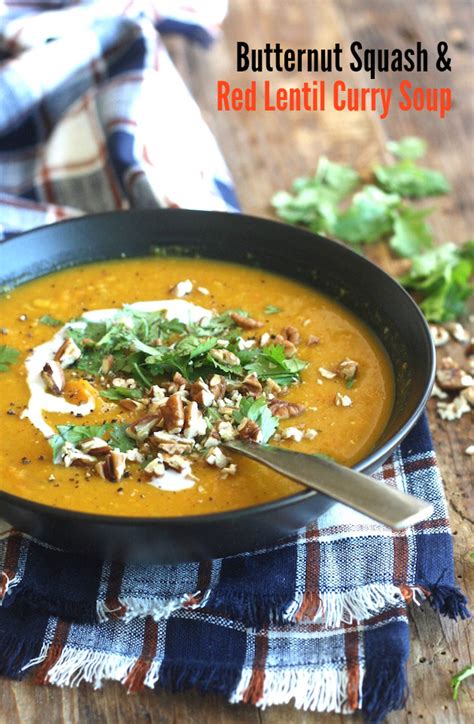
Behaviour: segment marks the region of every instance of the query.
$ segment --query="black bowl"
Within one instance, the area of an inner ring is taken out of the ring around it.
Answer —
[[[254,217],[215,212],[172,210],[137,210],[88,216],[37,229],[9,240],[0,247],[1,264],[0,281],[2,285],[17,285],[65,267],[124,256],[171,255],[214,258],[259,267],[282,274],[319,289],[351,309],[372,328],[388,352],[395,373],[396,389],[394,409],[385,431],[371,453],[354,468],[369,473],[377,468],[408,433],[424,409],[433,384],[435,355],[428,327],[419,309],[402,287],[375,265],[343,245],[298,228]],[[166,563],[221,557],[269,544],[299,528],[329,509],[335,503],[331,498],[308,491],[266,504],[230,512],[174,518],[131,518],[73,512],[35,503],[0,491],[0,513],[9,523],[46,542],[67,549],[119,560],[151,560]]]

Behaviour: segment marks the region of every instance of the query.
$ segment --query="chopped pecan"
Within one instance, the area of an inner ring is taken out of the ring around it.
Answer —
[[[166,430],[171,433],[177,433],[182,431],[185,419],[184,414],[184,407],[182,397],[177,393],[175,393],[169,397],[166,403],[162,408],[164,422]]]
[[[282,439],[292,439],[296,442],[301,442],[304,436],[304,431],[294,426],[286,427],[282,432]]]
[[[181,298],[189,294],[193,291],[193,285],[190,279],[181,281],[174,285],[170,290],[176,297]]]
[[[109,453],[111,449],[109,444],[101,438],[97,437],[93,437],[80,443],[80,446],[83,452],[95,456]]]
[[[243,329],[254,329],[262,327],[263,323],[256,320],[250,317],[247,317],[234,312],[230,314],[231,319],[235,322],[236,325]]]
[[[139,442],[142,442],[148,438],[151,432],[158,424],[162,418],[162,414],[158,415],[147,415],[137,420],[125,429],[126,434],[133,439]]]
[[[349,395],[343,394],[339,392],[337,392],[335,398],[335,405],[337,406],[344,407],[348,407],[352,405],[352,400]]]
[[[164,455],[163,458],[167,466],[179,472],[188,473],[191,471],[191,466],[188,460],[180,455],[175,454],[171,455]]]
[[[277,383],[271,378],[268,378],[265,385],[265,390],[267,394],[271,394],[275,396],[275,395],[279,394],[282,390],[281,386]]]
[[[450,357],[446,357],[441,360],[440,366],[437,371],[436,376],[439,387],[444,390],[453,391],[457,391],[469,386],[474,383],[472,376],[468,374]]]
[[[474,407],[474,385],[470,385],[470,386],[463,389],[460,394],[468,403],[473,409]]]
[[[213,374],[209,380],[209,389],[213,395],[214,399],[218,400],[223,398],[225,394],[226,390],[226,382],[223,376],[217,374]]]
[[[262,386],[257,377],[256,373],[251,373],[242,381],[241,389],[246,391],[250,395],[254,397],[258,397],[262,392]]]
[[[125,471],[126,459],[126,455],[118,450],[114,450],[106,456],[105,460],[96,464],[95,469],[102,478],[112,482],[118,482],[122,478]]]
[[[216,430],[221,440],[226,441],[233,440],[236,436],[236,432],[231,422],[222,420],[216,425]]]
[[[224,454],[218,446],[213,446],[209,451],[206,456],[206,462],[210,465],[212,465],[222,469],[226,468],[231,461]]]
[[[117,401],[118,405],[123,409],[127,411],[136,411],[144,408],[144,404],[140,401],[129,398],[125,398]]]
[[[289,341],[295,345],[301,344],[301,337],[299,331],[293,326],[288,326],[283,329],[281,333],[284,338]]]
[[[307,342],[308,346],[312,346],[320,343],[320,338],[314,335],[309,335],[308,338]]]
[[[467,344],[469,341],[469,334],[462,324],[458,322],[450,322],[446,324],[446,328],[455,340],[462,344]]]
[[[76,448],[70,443],[66,441],[61,451],[61,456],[65,467],[70,467],[71,465],[78,466],[87,466],[92,463],[96,462],[96,458]]]
[[[178,371],[176,371],[173,377],[173,383],[179,387],[182,387],[183,385],[187,387],[189,386],[189,384],[185,377]]]
[[[192,401],[187,404],[184,410],[184,421],[183,434],[185,438],[194,438],[199,435],[203,435],[206,433],[207,427],[205,419],[199,409],[196,401]]]
[[[162,477],[165,473],[165,466],[161,455],[158,455],[145,466],[144,472],[154,477]]]
[[[262,438],[262,433],[258,424],[254,421],[248,418],[244,418],[238,427],[237,431],[239,439],[250,440],[256,442],[261,442]]]
[[[305,412],[306,408],[304,404],[287,401],[275,398],[268,403],[268,406],[273,416],[276,416],[283,419],[299,416]]]
[[[449,340],[449,334],[447,330],[440,326],[436,325],[430,325],[429,328],[432,339],[435,346],[438,347],[444,346]]]
[[[135,378],[129,378],[125,379],[123,378],[117,377],[112,380],[112,386],[117,388],[136,389],[137,385]]]
[[[336,377],[336,373],[327,369],[323,367],[319,367],[319,372],[321,376],[327,379],[333,379]]]
[[[286,358],[290,358],[294,356],[295,355],[297,351],[296,347],[294,343],[288,340],[285,340],[283,344],[284,350],[284,354]]]
[[[63,369],[59,363],[59,362],[53,360],[46,363],[42,369],[41,376],[48,391],[55,395],[59,395],[63,392],[65,385],[65,379]]]
[[[75,342],[68,336],[56,352],[54,358],[56,362],[60,363],[63,368],[69,367],[70,366],[81,357],[81,350]]]
[[[226,349],[219,349],[215,348],[210,350],[210,354],[214,359],[220,363],[232,366],[240,365],[240,358],[232,352]]]
[[[336,370],[338,375],[343,379],[348,380],[352,380],[356,377],[358,370],[358,363],[353,360],[349,358],[345,358],[338,364]]]
[[[210,387],[200,378],[190,386],[190,397],[200,405],[204,407],[209,407],[214,401],[214,395],[209,388]]]
[[[100,371],[101,374],[108,374],[112,369],[114,361],[114,358],[112,354],[107,354],[102,360]]]

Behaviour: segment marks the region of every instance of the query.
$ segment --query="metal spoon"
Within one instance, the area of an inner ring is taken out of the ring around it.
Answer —
[[[420,499],[378,482],[368,476],[329,460],[313,455],[299,453],[268,445],[239,441],[233,441],[222,444],[228,449],[242,454],[312,489],[325,494],[394,529],[403,529],[427,518],[433,511],[432,505]]]

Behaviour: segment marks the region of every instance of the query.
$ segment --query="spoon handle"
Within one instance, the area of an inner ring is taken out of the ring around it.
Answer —
[[[227,449],[240,453],[312,489],[325,494],[342,503],[394,529],[403,529],[427,518],[433,511],[432,505],[420,499],[376,481],[368,476],[318,456],[294,452],[273,446],[239,441],[233,441],[224,444]]]

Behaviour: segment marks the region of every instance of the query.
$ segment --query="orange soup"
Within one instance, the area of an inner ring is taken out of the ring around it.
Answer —
[[[367,326],[347,309],[311,288],[268,272],[216,261],[148,258],[95,263],[51,274],[12,290],[0,299],[1,336],[0,359],[0,489],[47,505],[87,512],[127,516],[181,516],[237,509],[277,499],[299,491],[300,486],[254,462],[225,450],[225,440],[243,439],[287,447],[295,451],[324,455],[350,466],[370,452],[385,428],[393,404],[393,378],[390,363],[382,346]]]

